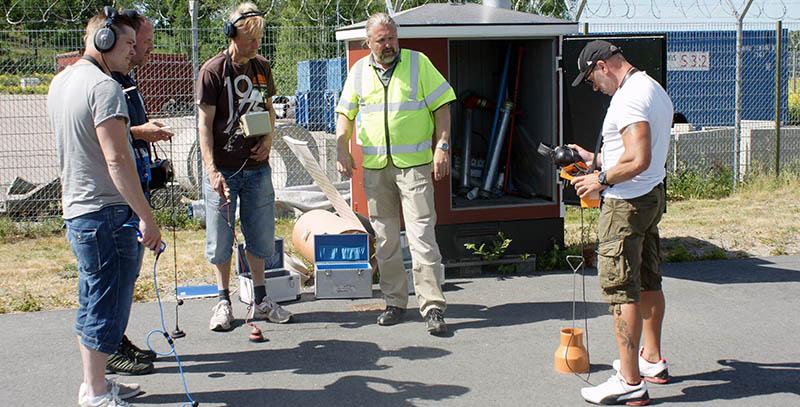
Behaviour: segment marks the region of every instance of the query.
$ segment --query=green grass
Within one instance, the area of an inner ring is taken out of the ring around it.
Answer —
[[[731,169],[719,167],[703,171],[697,170],[686,170],[680,171],[676,174],[668,173],[667,180],[667,195],[668,199],[674,201],[678,200],[697,199],[717,199],[730,196],[733,191],[733,173]]]
[[[62,218],[49,218],[39,222],[16,222],[4,216],[0,218],[0,242],[6,243],[26,239],[37,238],[56,235],[63,232],[64,224]]]

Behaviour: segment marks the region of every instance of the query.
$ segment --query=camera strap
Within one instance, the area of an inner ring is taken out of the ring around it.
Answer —
[[[600,152],[601,145],[603,136],[602,129],[601,130],[598,135],[595,147],[594,152],[593,158],[591,166],[589,170],[590,173],[593,172],[598,169],[597,166],[597,158]]]
[[[88,61],[97,67],[99,70],[104,72],[104,70],[96,59],[89,55],[84,54],[80,59]]]

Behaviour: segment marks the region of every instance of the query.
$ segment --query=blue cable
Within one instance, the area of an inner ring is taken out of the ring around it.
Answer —
[[[156,272],[158,259],[160,255],[166,248],[166,245],[162,240],[160,249],[156,256],[153,268],[154,286],[159,308],[160,319],[162,330],[154,329],[149,332],[146,337],[146,343],[149,349],[159,356],[167,356],[174,355],[177,362],[183,387],[186,395],[189,401],[188,403],[183,403],[182,406],[189,406],[196,407],[200,404],[192,398],[187,385],[181,361],[176,351],[174,341],[167,332],[163,312],[163,308],[159,293]],[[154,333],[159,333],[163,335],[170,347],[170,351],[166,353],[160,353],[156,351],[150,343],[150,338]]]
[[[186,395],[189,401],[182,404],[181,406],[187,406],[196,407],[200,404],[192,398],[187,385],[183,368],[179,356],[176,351],[173,338],[167,332],[161,299],[158,289],[157,276],[157,265],[159,257],[166,250],[166,244],[162,239],[160,246],[153,264],[153,269],[154,287],[159,309],[161,329],[154,329],[149,332],[146,337],[146,343],[149,349],[159,356],[165,357],[173,355],[177,362],[183,387]],[[156,351],[150,343],[150,337],[156,333],[161,333],[170,347],[170,351],[166,353],[160,353]],[[131,223],[126,223],[122,227],[129,227],[134,229],[139,237],[142,237],[141,231],[138,229],[138,225]]]

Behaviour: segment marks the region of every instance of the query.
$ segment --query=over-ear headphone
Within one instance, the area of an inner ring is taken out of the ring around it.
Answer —
[[[94,47],[101,53],[106,53],[112,50],[116,43],[117,38],[113,26],[114,20],[118,15],[115,9],[110,6],[105,6],[103,10],[106,17],[105,25],[96,31],[93,38]]]
[[[228,38],[235,38],[237,34],[237,28],[235,24],[241,20],[251,17],[259,16],[259,17],[264,15],[264,13],[259,11],[250,11],[242,14],[236,18],[232,21],[226,21],[223,27],[223,31],[224,35]]]

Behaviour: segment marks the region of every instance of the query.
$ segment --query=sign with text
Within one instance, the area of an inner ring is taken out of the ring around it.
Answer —
[[[708,71],[710,66],[710,61],[709,52],[697,51],[681,51],[677,52],[667,52],[667,71]]]

